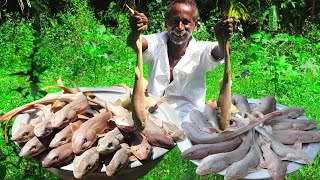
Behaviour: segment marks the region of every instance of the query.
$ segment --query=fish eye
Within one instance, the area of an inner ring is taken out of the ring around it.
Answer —
[[[111,148],[109,147],[112,147],[113,143],[112,145],[112,142],[109,142],[107,146],[107,147]]]
[[[86,167],[87,171],[89,169],[91,169],[91,165],[89,163]]]
[[[54,155],[53,160],[59,160],[59,156],[55,156]]]
[[[29,132],[25,132],[24,131],[23,136],[28,136],[29,134]]]
[[[31,151],[32,149],[36,149],[38,148],[34,145],[32,146],[31,147]]]
[[[86,143],[87,141],[87,139],[85,137],[83,140],[83,143]]]
[[[64,138],[61,138],[61,141],[66,141],[66,140],[65,136]]]

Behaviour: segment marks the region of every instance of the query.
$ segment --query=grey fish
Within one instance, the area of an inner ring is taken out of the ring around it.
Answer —
[[[244,113],[248,111],[250,111],[250,106],[248,101],[247,98],[240,94],[236,94],[232,95],[232,103],[236,106],[240,113]]]
[[[274,131],[285,130],[298,130],[302,131],[309,130],[315,128],[318,124],[318,122],[316,121],[311,120],[307,119],[280,119],[282,120],[278,120],[267,122],[269,123],[265,125],[270,125]]]
[[[269,141],[271,142],[271,146],[274,152],[282,158],[282,160],[287,160],[295,162],[302,164],[308,164],[312,162],[312,158],[307,154],[304,152],[300,150],[295,150],[283,144],[272,135],[265,129],[259,126],[258,125],[255,129],[267,139],[267,141]]]
[[[259,100],[259,102],[255,108],[254,107],[252,111],[255,115],[256,112],[259,112],[265,115],[266,114],[270,113],[276,110],[276,101],[274,97],[272,96],[267,96]]]
[[[203,113],[206,118],[213,128],[216,129],[217,132],[221,132],[221,130],[219,129],[217,117],[217,110],[212,108],[212,107],[207,104],[206,103],[204,110],[204,112]]]
[[[244,158],[230,165],[227,169],[224,179],[226,180],[230,180],[239,179],[246,176],[248,174],[253,171],[255,171],[259,164],[260,160],[259,154],[258,152],[258,148],[255,142],[253,140],[248,153]]]
[[[290,130],[283,130],[279,131],[272,131],[272,135],[282,143],[285,144],[293,144],[298,141],[302,143],[311,143],[320,142],[320,135],[318,132],[308,131]]]
[[[280,110],[277,111],[279,111],[283,114],[282,115],[277,117],[272,118],[270,121],[285,119],[290,118],[296,118],[304,114],[305,110],[303,108],[299,107],[287,107],[285,108],[284,108]]]
[[[268,171],[272,177],[273,178],[276,180],[284,180],[285,178],[286,173],[287,169],[285,165],[284,166],[281,159],[271,148],[271,142],[268,142],[265,140],[260,136],[259,138],[260,146],[264,160],[260,165],[263,168],[267,168]]]
[[[243,141],[239,147],[233,151],[224,153],[213,154],[208,156],[203,159],[199,165],[196,170],[196,173],[202,176],[205,175],[209,175],[207,174],[218,172],[225,168],[229,165],[233,163],[241,160],[247,154],[250,147],[250,145],[252,141],[252,131],[247,131],[249,132],[243,137]]]
[[[221,133],[209,134],[203,131],[196,127],[191,123],[186,121],[182,122],[182,127],[184,130],[186,135],[190,140],[192,143],[199,144],[204,144],[221,142],[229,140],[243,133],[248,131],[258,125],[272,118],[281,114],[280,112],[274,111],[255,121],[250,122],[249,125],[242,127],[239,128],[234,131],[225,131]]]
[[[191,159],[192,160],[197,159],[201,159],[206,157],[209,155],[218,153],[229,152],[234,150],[242,143],[242,139],[239,137],[237,137],[231,140],[217,143],[211,144],[198,144],[191,147],[185,150],[180,156],[183,158]]]

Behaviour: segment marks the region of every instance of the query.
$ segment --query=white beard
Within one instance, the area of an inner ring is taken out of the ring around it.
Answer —
[[[175,44],[180,45],[187,41],[190,37],[192,34],[191,32],[187,31],[178,32],[172,29],[171,29],[167,32],[169,33],[169,37],[170,41],[174,43]]]

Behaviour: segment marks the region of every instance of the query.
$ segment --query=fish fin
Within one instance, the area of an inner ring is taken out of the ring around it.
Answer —
[[[58,100],[57,100],[52,104],[51,109],[51,111],[55,112],[59,110],[66,105],[66,103]]]
[[[239,111],[236,106],[231,103],[231,105],[230,109],[231,113],[238,113]]]
[[[72,133],[74,133],[78,128],[79,130],[80,125],[78,125],[74,123],[69,123],[69,125],[71,129]]]
[[[296,150],[302,150],[302,142],[301,141],[297,141],[292,145],[291,149],[292,148]]]
[[[73,81],[69,79],[68,80],[71,85],[72,83],[73,88],[74,86],[75,92],[81,92],[80,87],[79,89],[78,85],[75,85],[77,84]]]
[[[89,117],[81,114],[78,114],[78,119],[82,119],[86,120],[91,119]]]

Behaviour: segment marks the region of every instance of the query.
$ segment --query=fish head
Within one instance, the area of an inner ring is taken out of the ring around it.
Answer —
[[[299,116],[304,114],[305,110],[303,108],[297,107],[292,107],[291,109],[293,110],[289,112],[288,117],[291,118],[295,118],[299,117]]]
[[[34,128],[34,132],[37,137],[45,137],[49,135],[53,130],[53,128],[50,120],[46,121],[43,121],[35,126]]]
[[[57,133],[51,141],[49,147],[54,148],[60,146],[69,142],[70,142],[71,137],[61,136],[58,134]]]
[[[277,168],[269,168],[268,171],[271,175],[273,179],[284,179],[284,176],[285,178],[287,168],[279,168],[281,169]],[[284,164],[283,166],[285,166]]]
[[[19,154],[19,156],[24,157],[29,157],[37,155],[40,153],[42,148],[41,149],[41,144],[37,138],[35,136],[34,138],[30,140],[24,145]]]
[[[56,153],[49,152],[48,154],[42,162],[42,166],[45,168],[52,167],[52,165],[58,163],[56,162],[60,161],[60,158],[58,154]]]
[[[98,152],[104,154],[108,154],[106,153],[112,152],[117,149],[120,148],[120,144],[119,140],[115,138],[111,139],[112,138],[105,139],[107,138],[102,138],[98,141],[97,150]]]
[[[85,132],[77,130],[73,135],[72,138],[72,144],[73,152],[78,155],[79,154],[80,154],[91,147],[94,142],[96,141],[97,137],[97,135],[95,131],[91,129],[90,129],[86,131]]]
[[[77,113],[75,111],[71,110],[67,112],[61,110],[54,114],[54,115],[51,121],[52,127],[56,128],[60,128],[59,129],[64,127],[76,119],[77,119]]]
[[[100,158],[96,148],[94,146],[83,153],[79,156],[76,156],[73,161],[73,173],[75,178],[83,178],[98,167],[100,163]]]
[[[19,143],[21,142],[25,142],[29,140],[35,135],[34,132],[34,126],[30,125],[27,125],[22,128],[21,128],[12,135],[11,140]]]

